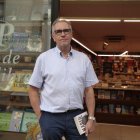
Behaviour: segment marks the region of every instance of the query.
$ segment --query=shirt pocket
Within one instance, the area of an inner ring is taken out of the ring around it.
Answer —
[[[75,70],[74,73],[76,74],[74,74],[77,85],[78,84],[83,86],[85,82],[86,71],[80,70]]]

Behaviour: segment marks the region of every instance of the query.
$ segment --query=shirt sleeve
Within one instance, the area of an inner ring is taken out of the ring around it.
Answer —
[[[33,87],[41,88],[43,82],[42,69],[42,60],[40,56],[39,56],[36,61],[36,63],[31,77],[28,83],[28,85],[35,86]]]
[[[93,68],[91,61],[90,62],[89,58],[87,58],[87,65],[88,63],[86,71],[86,76],[85,87],[88,87],[94,85],[99,82]]]

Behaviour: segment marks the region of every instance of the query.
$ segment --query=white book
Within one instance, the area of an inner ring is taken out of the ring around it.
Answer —
[[[88,120],[88,115],[87,111],[85,112],[80,114],[75,117],[74,116],[74,120],[80,135],[83,135],[81,134],[85,133],[86,128],[85,127]]]

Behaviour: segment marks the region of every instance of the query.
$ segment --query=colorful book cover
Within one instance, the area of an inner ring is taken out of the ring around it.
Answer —
[[[45,9],[45,6],[39,5],[35,5],[34,7],[33,5],[31,16],[31,21],[42,21],[43,20],[44,12],[48,9]]]
[[[38,121],[37,117],[35,113],[25,112],[23,114],[22,121],[21,125],[20,132],[27,132],[28,130],[32,125],[33,128],[35,124],[39,122]]]
[[[138,100],[138,92],[136,91],[132,91],[131,99],[134,100]]]
[[[122,114],[129,114],[129,106],[125,105],[122,105]]]
[[[122,91],[118,91],[118,93],[117,98],[121,100],[125,99],[124,98],[124,93],[126,92]]]
[[[110,99],[117,99],[117,97],[118,91],[110,91]]]
[[[116,107],[116,114],[121,114],[122,109],[120,104],[117,104]]]
[[[28,92],[29,88],[28,82],[31,76],[32,72],[30,71],[16,71],[15,74],[15,78],[13,82],[12,88],[12,92],[13,91]]]
[[[102,113],[108,113],[109,111],[109,109],[107,108],[109,108],[107,104],[103,104],[102,109]]]
[[[17,20],[18,6],[14,4],[12,5],[7,5],[6,8],[6,13],[5,20],[10,21],[16,21]]]
[[[125,91],[125,100],[131,100],[131,91]]]
[[[14,33],[14,36],[13,43],[10,48],[10,50],[11,48],[13,52],[25,52],[25,50],[27,43],[27,39],[25,43],[24,39],[25,41],[25,35],[20,33]]]
[[[136,113],[135,112],[135,108],[132,104],[129,108],[129,115],[135,115]]]
[[[39,34],[33,34],[35,35],[30,35],[28,38],[28,43],[26,49],[27,52],[41,52],[42,50],[42,36]]]
[[[13,111],[12,114],[12,116],[10,124],[9,131],[19,132],[21,124],[22,117],[23,113],[23,111]]]
[[[9,129],[11,118],[12,114],[8,113],[0,113],[0,130],[3,131],[8,131]]]
[[[96,110],[95,108],[96,112],[97,112],[101,113],[102,111],[102,104],[98,103],[96,106]]]
[[[19,8],[18,17],[18,21],[28,21],[30,16],[31,8],[30,6],[20,6]]]

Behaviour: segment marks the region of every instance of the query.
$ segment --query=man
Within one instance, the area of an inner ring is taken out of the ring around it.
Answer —
[[[93,132],[95,128],[94,122],[92,118],[94,119],[94,113],[95,103],[94,94],[92,86],[98,82],[98,80],[95,74],[91,63],[88,57],[84,54],[75,50],[73,50],[70,44],[72,37],[72,28],[70,22],[64,20],[56,19],[52,26],[52,37],[56,43],[56,47],[45,52],[41,54],[38,58],[31,78],[28,84],[30,85],[29,95],[31,104],[38,118],[40,124],[43,137],[43,140],[60,140],[63,135],[66,137],[66,140],[87,140],[88,134]],[[88,111],[90,117],[86,125],[86,135],[79,135],[78,131],[74,122],[74,117],[79,114],[83,112],[83,93],[85,92],[86,103]],[[38,95],[39,87],[41,89],[40,100]]]

